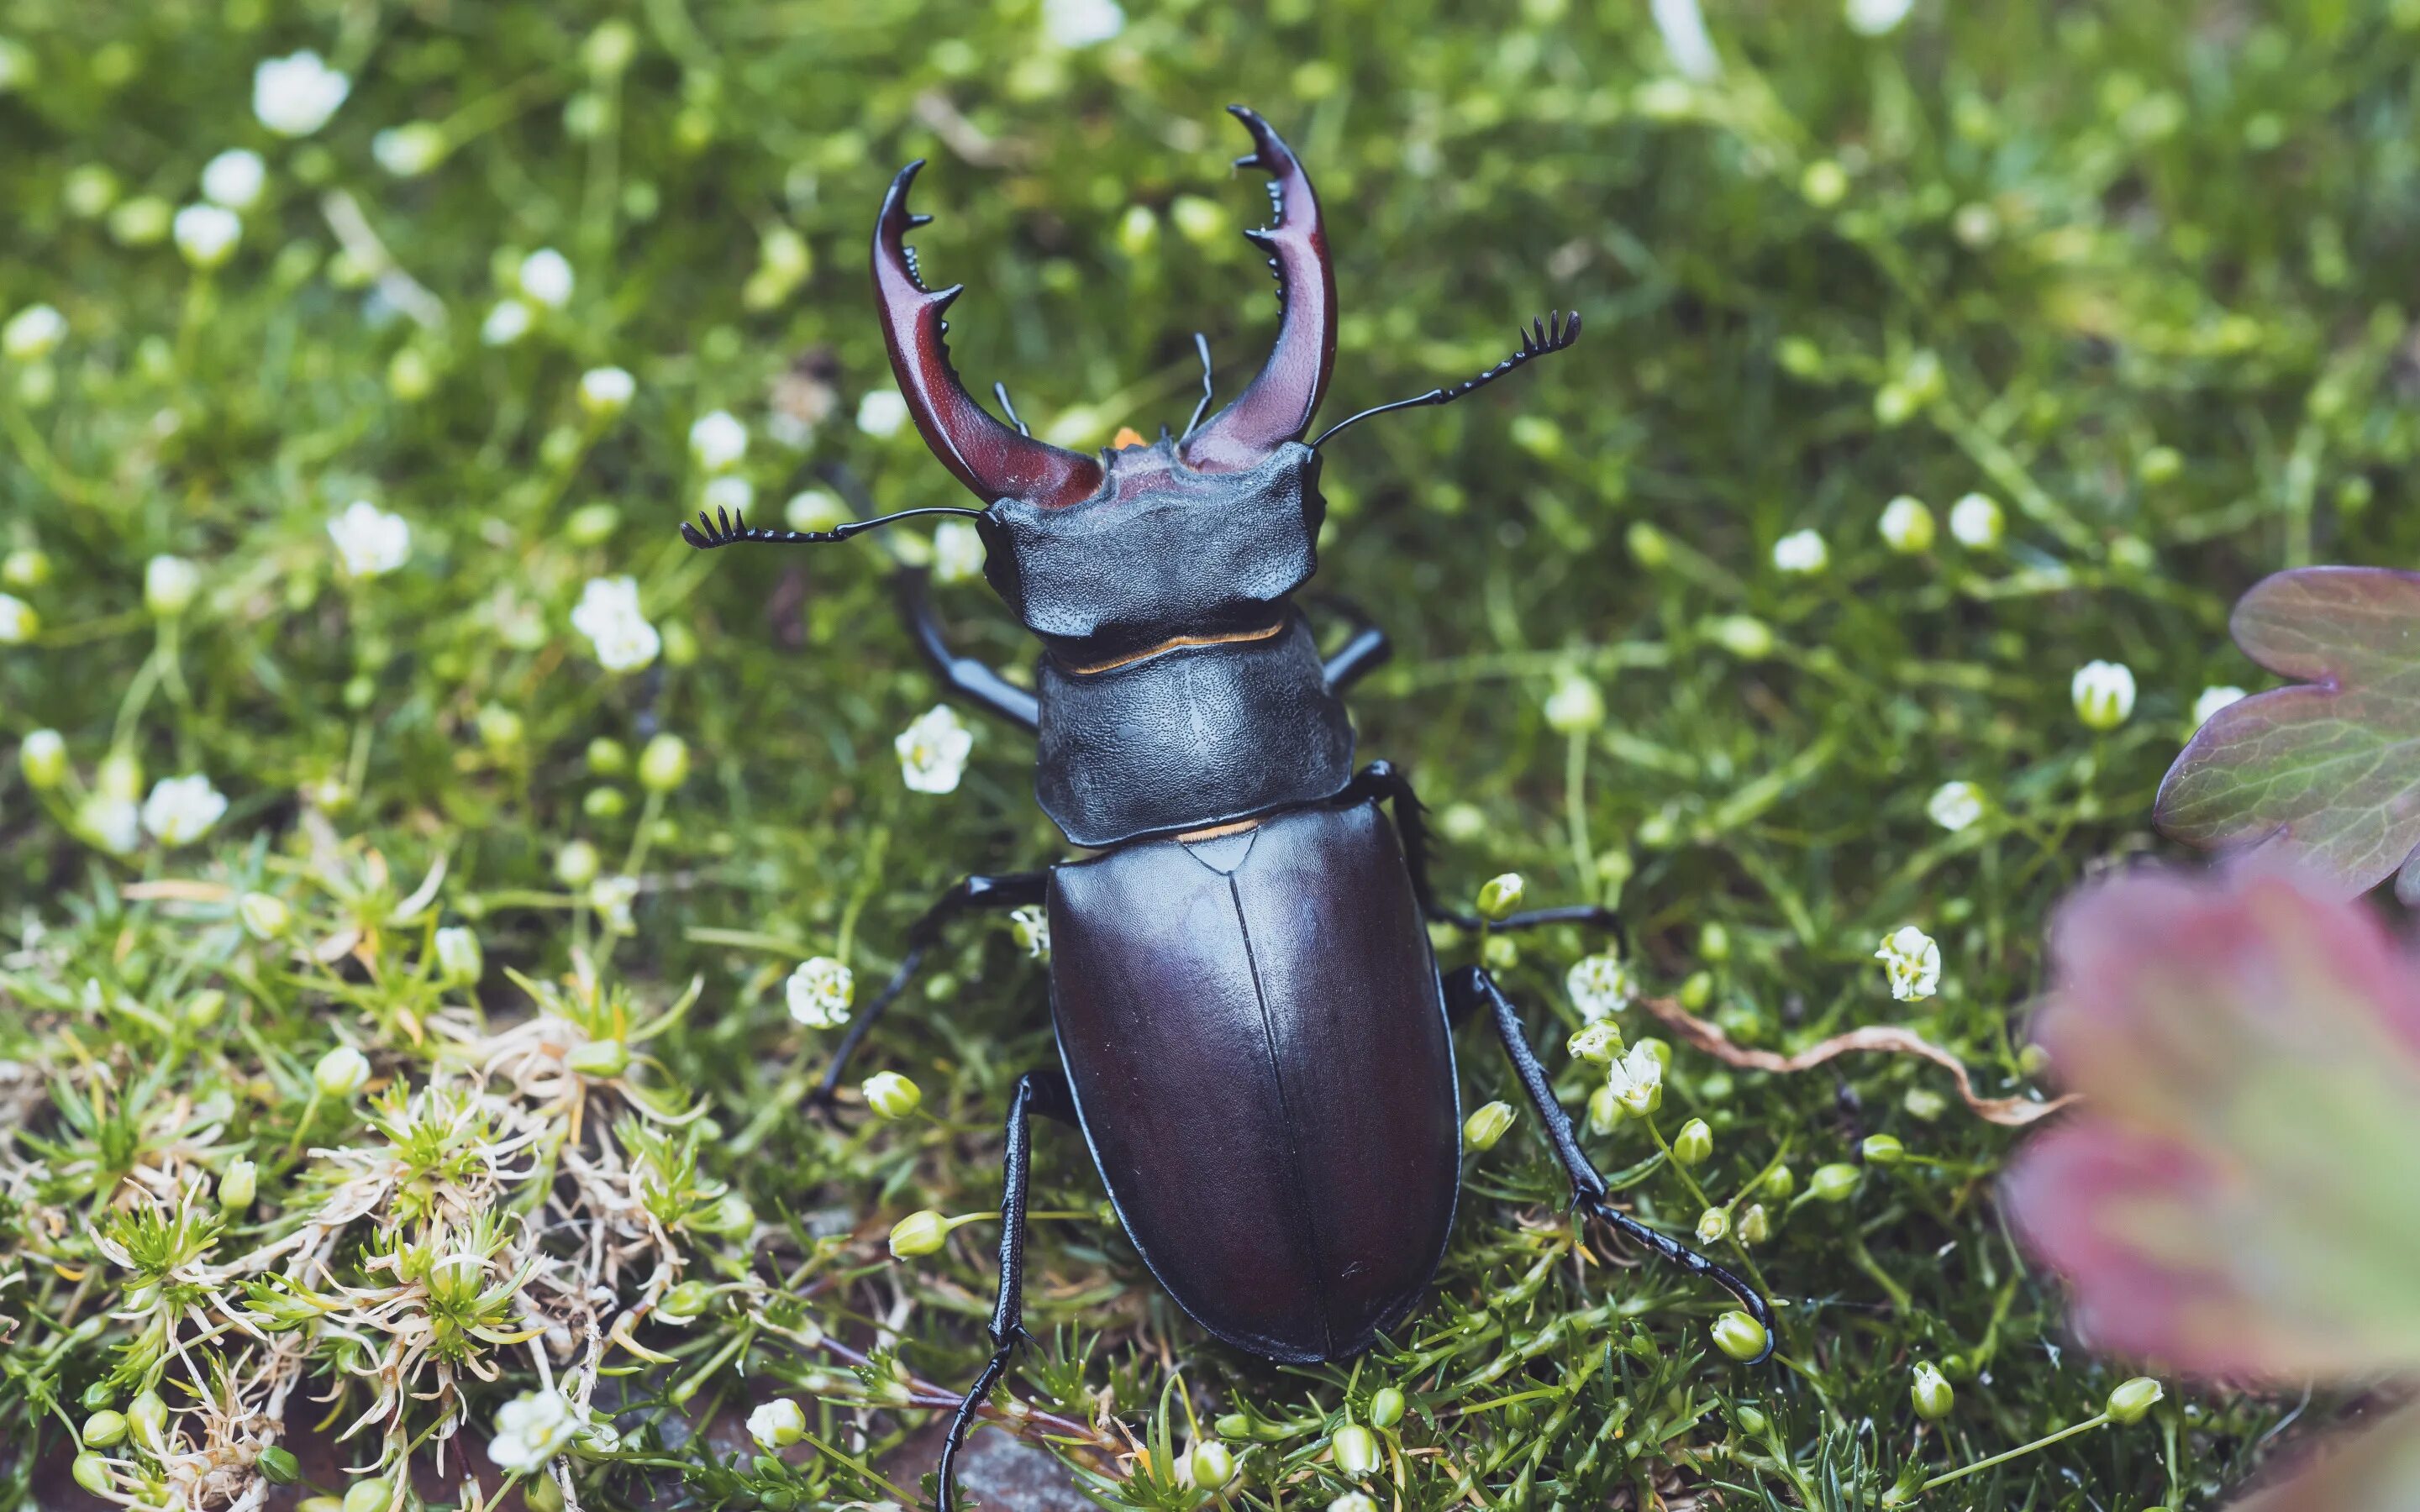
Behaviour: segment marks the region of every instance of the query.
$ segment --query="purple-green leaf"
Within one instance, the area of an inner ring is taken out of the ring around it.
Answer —
[[[2329,566],[2282,571],[2255,585],[2239,602],[2230,620],[2234,639],[2253,661],[2301,685],[2257,694],[2220,710],[2195,734],[2165,777],[2157,800],[2156,821],[2167,835],[2202,847],[2274,846],[2290,854],[2306,872],[2349,895],[2366,890],[2407,865],[2420,848],[2420,574],[2381,568]],[[2420,902],[2420,865],[2399,888],[2408,903]]]

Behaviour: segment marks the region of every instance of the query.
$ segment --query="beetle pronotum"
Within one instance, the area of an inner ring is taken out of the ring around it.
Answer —
[[[986,548],[985,578],[1044,646],[1034,692],[947,648],[919,570],[903,572],[898,598],[914,638],[954,691],[1038,737],[1037,800],[1071,842],[1095,853],[1040,872],[965,878],[911,926],[904,963],[838,1047],[823,1093],[953,918],[973,909],[1045,904],[1052,941],[1050,998],[1062,1065],[1020,1077],[1007,1119],[994,1352],[954,1416],[940,1460],[939,1507],[952,1512],[954,1463],[970,1424],[1022,1338],[1020,1290],[1032,1114],[1080,1126],[1125,1229],[1156,1276],[1193,1319],[1220,1338],[1274,1361],[1312,1362],[1354,1356],[1415,1309],[1440,1261],[1457,1202],[1461,1121],[1450,1024],[1476,1009],[1488,1012],[1584,1208],[1643,1244],[1731,1291],[1774,1337],[1772,1310],[1745,1281],[1610,1205],[1511,1002],[1481,966],[1439,974],[1424,924],[1478,921],[1437,903],[1427,874],[1420,805],[1404,776],[1382,761],[1357,770],[1342,691],[1388,656],[1386,637],[1368,624],[1324,659],[1292,594],[1313,574],[1322,445],[1350,424],[1400,407],[1448,403],[1579,336],[1578,316],[1533,323],[1513,356],[1472,380],[1366,410],[1302,442],[1328,383],[1336,347],[1336,295],[1317,196],[1294,153],[1256,114],[1236,106],[1256,149],[1238,162],[1269,174],[1275,224],[1246,234],[1270,255],[1282,307],[1275,347],[1246,390],[1205,422],[1210,382],[1184,434],[1086,456],[1042,442],[985,411],[966,391],[947,359],[942,316],[961,287],[927,290],[906,243],[913,162],[892,181],[874,233],[873,277],[893,371],[919,431],[939,459],[986,507],[917,509],[813,532],[752,529],[726,516],[682,527],[691,545],[833,542],[906,517],[970,516]],[[1493,927],[1615,923],[1606,910],[1584,905],[1518,913]]]

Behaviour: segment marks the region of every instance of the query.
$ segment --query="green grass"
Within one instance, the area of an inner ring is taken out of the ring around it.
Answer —
[[[598,69],[597,7],[0,0],[0,316],[47,302],[68,324],[55,351],[0,362],[0,551],[39,632],[0,650],[0,751],[57,730],[75,777],[38,793],[11,755],[0,791],[0,1467],[8,1502],[91,1410],[158,1382],[178,1422],[214,1440],[181,1383],[276,1368],[288,1431],[365,1423],[339,1463],[430,1462],[449,1412],[481,1446],[534,1364],[627,1403],[621,1450],[579,1461],[582,1504],[794,1504],[913,1493],[898,1375],[955,1392],[981,1364],[991,1223],[912,1265],[884,1253],[892,1220],[991,1208],[1006,1090],[1050,1052],[1043,974],[1001,923],[964,928],[863,1060],[918,1081],[928,1118],[817,1123],[797,1105],[833,1037],[790,1021],[782,981],[808,955],[847,961],[868,996],[923,903],[954,877],[1057,856],[1017,736],[985,726],[954,795],[908,792],[890,744],[937,690],[889,616],[878,548],[699,557],[672,533],[702,490],[688,428],[717,407],[745,419],[760,517],[844,462],[890,507],[964,501],[919,441],[856,427],[860,398],[889,384],[862,263],[875,206],[899,162],[928,154],[919,246],[937,284],[965,280],[952,345],[973,387],[1004,377],[1035,429],[1078,445],[1185,419],[1203,329],[1232,393],[1274,325],[1227,100],[1249,100],[1288,134],[1324,192],[1343,313],[1332,415],[1470,374],[1549,306],[1585,312],[1582,344],[1452,409],[1388,417],[1335,443],[1319,584],[1372,609],[1399,650],[1355,698],[1362,751],[1406,766],[1437,813],[1450,890],[1517,870],[1537,903],[1619,898],[1650,991],[1680,995],[1745,1044],[1792,1051],[1860,1024],[1902,1024],[1958,1055],[1990,1096],[2017,1094],[2043,910],[2090,868],[2149,848],[2149,802],[2204,686],[2254,681],[2222,630],[2234,594],[2278,565],[2412,559],[2408,253],[2420,204],[2420,6],[1933,6],[1867,39],[1826,5],[1713,7],[1721,78],[1678,81],[1641,5],[1135,7],[1117,39],[1073,53],[1043,45],[1034,8],[647,0],[622,19],[628,68]],[[1319,1371],[1271,1371],[1213,1345],[1158,1291],[1111,1225],[1079,1139],[1039,1134],[1039,1227],[1020,1394],[1096,1439],[1111,1414],[1154,1446],[1101,1489],[1134,1505],[1190,1506],[1168,1469],[1195,1418],[1249,1417],[1239,1502],[1320,1506],[1349,1488],[1321,1457],[1342,1417],[1399,1386],[1381,1501],[1583,1506],[1730,1485],[1730,1504],[1867,1505],[1907,1464],[1935,1474],[2087,1419],[2126,1369],[2083,1353],[1993,1213],[1992,1178],[2014,1136],[1969,1116],[1925,1061],[1857,1056],[1789,1077],[1731,1070],[1680,1048],[1659,1125],[1708,1120],[1718,1199],[1779,1160],[1805,1178],[1885,1132],[1929,1162],[1871,1168],[1849,1201],[1797,1206],[1750,1255],[1788,1307],[1782,1367],[1743,1372],[1707,1344],[1722,1297],[1659,1267],[1585,1263],[1532,1116],[1472,1166],[1436,1299],[1388,1352]],[[2216,1503],[2291,1404],[2172,1395],[2139,1427],[2091,1432],[1931,1494],[1925,1505],[2109,1509]],[[105,856],[72,823],[113,750],[154,779],[204,772],[231,805],[202,843]],[[270,177],[228,263],[200,275],[154,229],[230,147],[260,150]],[[777,1392],[802,1396],[826,1455],[721,1466],[665,1423]],[[316,135],[277,139],[250,112],[254,65],[313,46],[354,82]],[[588,579],[627,573],[664,643],[647,671],[610,675],[567,619]],[[526,253],[551,245],[576,270],[570,302],[508,347],[480,337]],[[411,522],[410,562],[372,579],[339,573],[325,524],[359,498]],[[1539,1023],[1576,1024],[1562,978],[1595,940],[1528,937],[1501,975]],[[2070,675],[2095,657],[2126,662],[2141,687],[2131,720],[2095,733],[2070,708]],[[1909,922],[1940,941],[1939,995],[1895,1003],[1872,951]],[[1033,652],[977,584],[944,590],[965,648],[1030,670]],[[573,841],[642,883],[625,934],[558,877]],[[416,1106],[312,1092],[312,1066],[343,1041]],[[693,1324],[633,1323],[644,1360],[601,1337],[680,1277],[715,1288]],[[411,178],[380,167],[375,135],[433,121],[444,161]],[[1575,737],[1548,728],[1545,698],[1573,674],[1602,688],[1606,722]],[[180,615],[146,612],[145,563],[164,553],[201,568]],[[659,730],[687,741],[687,780],[655,792],[627,768]],[[487,961],[475,992],[435,965],[438,926],[474,927]],[[1626,1196],[1685,1233],[1700,1204],[1666,1167]],[[1905,493],[1942,526],[1928,550],[1891,550],[1877,521]],[[578,377],[609,363],[637,377],[627,413],[589,419]],[[2006,540],[1973,549],[1946,528],[1970,490],[1998,501]],[[1477,1029],[1459,1047],[1470,1105],[1514,1087]],[[1978,783],[1988,812],[1953,835],[1924,811],[1945,780]],[[1920,1427],[1907,1388],[1920,1360],[1956,1382],[1953,1415]],[[1822,575],[1777,572],[1775,541],[1811,527],[1830,547]],[[258,1164],[257,1196],[221,1223],[213,1185],[240,1152]],[[250,890],[286,901],[287,933],[256,940],[233,907]],[[651,1027],[627,1076],[566,1054]],[[1609,1171],[1652,1152],[1635,1122],[1590,1143]],[[1588,1068],[1550,1056],[1575,1109]]]

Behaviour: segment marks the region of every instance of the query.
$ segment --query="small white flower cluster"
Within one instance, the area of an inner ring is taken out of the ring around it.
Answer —
[[[186,206],[176,211],[171,227],[173,239],[187,261],[197,270],[209,270],[224,265],[233,254],[242,235],[242,224],[236,211],[208,201]]]
[[[1938,943],[1915,925],[1905,925],[1885,937],[1874,956],[1885,964],[1893,998],[1902,1001],[1919,1000],[1932,996],[1938,989],[1943,965]]]
[[[1115,38],[1126,23],[1124,9],[1113,0],[1044,0],[1042,10],[1043,30],[1047,39],[1055,46],[1072,50],[1090,46]]]
[[[1614,1013],[1628,1007],[1636,995],[1637,984],[1628,969],[1612,950],[1582,958],[1570,968],[1566,980],[1566,992],[1585,1022],[1592,1023],[1609,1018]]]
[[[481,339],[487,346],[503,347],[516,344],[533,329],[539,309],[559,310],[568,304],[577,281],[568,259],[553,248],[542,248],[524,256],[516,273],[516,289],[492,306],[482,323]]]
[[[628,576],[590,579],[570,618],[573,627],[591,640],[599,663],[613,672],[634,672],[651,664],[661,649],[661,636],[641,612],[636,580]]]
[[[1009,914],[1013,935],[1032,960],[1047,961],[1050,953],[1051,938],[1047,910],[1042,905],[1023,905]]]
[[[1600,1134],[1610,1133],[1626,1117],[1647,1117],[1660,1106],[1668,1050],[1657,1041],[1644,1039],[1624,1050],[1621,1029],[1608,1018],[1594,1019],[1571,1037],[1566,1047],[1573,1057],[1606,1067],[1606,1081],[1590,1095],[1588,1110],[1590,1128]]]
[[[7,593],[0,593],[0,645],[20,645],[31,640],[39,629],[39,616],[33,607],[23,600]]]
[[[16,363],[31,363],[44,360],[58,347],[68,332],[68,322],[60,311],[49,303],[35,303],[17,312],[0,329],[0,354]]]
[[[2105,733],[2119,727],[2131,717],[2136,695],[2135,680],[2130,669],[2123,664],[2096,659],[2074,672],[2071,687],[2071,702],[2080,720],[2089,729]]]
[[[954,519],[943,523],[935,531],[932,545],[934,579],[943,585],[970,581],[981,577],[987,554],[976,526],[969,520]]]
[[[1811,575],[1821,573],[1828,563],[1828,547],[1820,532],[1809,528],[1793,532],[1779,538],[1773,548],[1772,560],[1776,570],[1793,575]]]
[[[219,153],[205,166],[199,183],[205,199],[228,210],[241,212],[255,208],[266,188],[267,167],[260,155],[247,148],[232,148]]]
[[[952,707],[939,704],[917,718],[894,739],[894,746],[906,785],[914,792],[939,795],[954,792],[959,785],[974,737]]]
[[[689,443],[693,460],[702,471],[710,473],[725,472],[737,467],[745,456],[749,444],[749,432],[744,424],[727,410],[716,409],[693,421],[689,433]]]
[[[1913,0],[1846,0],[1845,18],[1850,28],[1861,35],[1871,38],[1885,36],[1898,27],[1913,8]]]
[[[499,1469],[526,1475],[539,1471],[579,1437],[584,1425],[579,1410],[557,1390],[522,1394],[497,1412],[496,1433],[489,1444],[489,1458]]]
[[[318,53],[304,49],[286,57],[263,60],[256,68],[253,100],[256,116],[271,131],[287,137],[304,137],[318,131],[342,104],[349,93],[349,80],[344,73],[329,68]]]
[[[1976,783],[1964,780],[1953,780],[1941,785],[1927,802],[1927,814],[1934,823],[1951,833],[1961,832],[1970,827],[1984,816],[1987,805],[1982,789]]]
[[[2245,698],[2247,690],[2236,686],[2213,686],[2206,687],[2197,697],[2193,707],[2192,717],[2194,725],[2196,729],[2205,724],[2220,711]]]
[[[328,522],[327,531],[348,575],[359,579],[375,578],[400,568],[410,557],[411,534],[409,523],[398,515],[384,511],[366,500],[357,500]]]
[[[206,775],[196,773],[161,780],[155,785],[142,807],[141,823],[163,846],[176,847],[199,840],[224,816],[229,801],[216,790]]]
[[[777,1398],[755,1407],[745,1420],[748,1430],[760,1448],[769,1451],[786,1447],[802,1440],[806,1430],[806,1420],[800,1404],[792,1398]]]
[[[585,370],[579,381],[579,399],[582,409],[592,415],[605,418],[617,414],[628,406],[635,393],[635,378],[627,370],[617,366],[605,366]]]
[[[880,388],[868,392],[861,400],[856,417],[856,423],[860,430],[877,439],[887,439],[897,435],[910,417],[907,401],[895,389]]]
[[[785,994],[789,1013],[796,1022],[815,1028],[835,1028],[848,1022],[855,980],[851,969],[833,958],[817,956],[799,964],[786,981]]]

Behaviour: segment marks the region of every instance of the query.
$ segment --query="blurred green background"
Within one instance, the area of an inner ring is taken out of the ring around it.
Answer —
[[[1203,331],[1231,394],[1266,352],[1276,304],[1244,229],[1264,212],[1226,102],[1249,101],[1290,139],[1323,194],[1343,317],[1328,418],[1478,372],[1549,308],[1585,314],[1582,343],[1456,407],[1373,421],[1330,449],[1320,579],[1393,633],[1397,660],[1355,695],[1362,752],[1406,765],[1439,818],[1449,887],[1518,870],[1534,903],[1618,900],[1638,944],[1634,969],[1747,1042],[1789,1051],[1861,1023],[1902,1023],[1959,1054],[1990,1095],[2018,1094],[2040,915],[2077,876],[2151,841],[2148,800],[2206,687],[2257,683],[2223,635],[2226,605],[2266,570],[2412,558],[2411,243],[2420,203],[2420,4],[1829,5],[1526,0],[1520,6],[685,3],[0,0],[0,749],[55,730],[0,775],[0,1100],[28,1136],[65,1138],[60,1086],[205,1103],[298,1193],[315,1178],[292,1141],[343,1143],[296,1079],[334,1032],[410,1082],[430,1058],[381,964],[242,967],[231,887],[342,916],[330,846],[376,848],[403,893],[443,856],[437,921],[476,928],[489,966],[476,1002],[506,1023],[584,947],[656,1008],[704,976],[654,1074],[709,1104],[704,1167],[753,1202],[767,1276],[817,1256],[842,1268],[806,1314],[841,1337],[878,1317],[920,1375],[960,1386],[978,1364],[988,1224],[913,1269],[879,1254],[892,1218],[990,1205],[1005,1088],[1049,1054],[1043,980],[1003,924],[963,930],[862,1062],[918,1079],[933,1119],[828,1129],[795,1112],[830,1041],[783,1013],[781,980],[808,953],[850,963],[865,998],[924,902],[961,873],[1043,865],[1061,846],[1031,801],[1028,743],[981,720],[964,784],[945,797],[904,786],[892,740],[938,693],[889,611],[884,545],[700,557],[673,530],[707,500],[828,521],[827,469],[845,464],[887,509],[967,501],[898,417],[866,284],[866,240],[889,177],[916,156],[927,282],[968,284],[950,337],[970,389],[1003,379],[1036,433],[1080,447],[1186,419]],[[1663,1119],[1706,1118],[1719,1146],[1706,1186],[1845,1159],[1876,1132],[1942,1162],[1871,1173],[1852,1204],[1797,1209],[1757,1259],[1797,1318],[1796,1369],[1749,1378],[1703,1350],[1714,1299],[1656,1272],[1532,1266],[1559,1189],[1529,1119],[1473,1174],[1440,1304],[1403,1356],[1304,1378],[1227,1355],[1176,1315],[1112,1229],[1046,1225],[1032,1315],[1072,1373],[1029,1392],[1144,1414],[1178,1365],[1204,1418],[1254,1403],[1269,1424],[1265,1500],[1341,1493],[1318,1428],[1390,1372],[1428,1395],[1401,1430],[1403,1500],[1585,1504],[1730,1484],[1807,1501],[1835,1466],[1855,1505],[1910,1459],[1941,1470],[2085,1417],[2118,1374],[2060,1346],[2056,1295],[2025,1272],[1989,1205],[2008,1134],[1975,1121],[1920,1063],[1864,1058],[1782,1079],[1682,1051]],[[126,1339],[71,1278],[143,1140],[62,1185],[68,1156],[18,1137],[0,1169],[1,1436],[54,1444]],[[2114,1509],[2210,1503],[2284,1408],[2230,1398],[2170,1404],[2132,1437],[2087,1437],[1966,1484],[1987,1504]],[[721,1473],[634,1416],[629,1455],[583,1471],[607,1504],[680,1493],[733,1505],[891,1495],[840,1458]],[[200,843],[113,846],[90,797],[198,772],[229,802]],[[643,669],[610,672],[569,617],[590,579],[628,575],[660,648]],[[959,645],[1030,674],[1033,652],[977,581],[941,591]],[[1562,975],[1596,941],[1526,939],[1506,976],[1533,1012],[1576,1023]],[[358,499],[409,526],[399,565],[346,573],[328,525]],[[801,1383],[808,1367],[733,1311],[681,1337],[692,1365],[745,1335],[751,1380]],[[1910,922],[1941,943],[1940,995],[1893,1002],[1872,951]],[[2078,720],[2070,677],[2096,658],[2127,665],[2139,693],[2113,730]],[[828,1440],[877,1462],[923,1416],[826,1406]],[[1042,1134],[1047,1209],[1099,1202],[1079,1140]],[[1959,1414],[1920,1427],[1905,1390],[1916,1360],[1949,1361]],[[1602,691],[1601,727],[1552,729],[1544,701],[1577,677]],[[651,788],[629,764],[659,733],[687,742],[686,781]],[[708,467],[691,426],[720,409],[747,428],[744,457]],[[1490,1045],[1462,1043],[1468,1104],[1512,1090]],[[1926,814],[1945,781],[1976,783],[1983,814],[1953,831]],[[1697,1203],[1664,1174],[1632,1194],[1684,1231]],[[158,556],[199,569],[188,604],[145,585]],[[743,1273],[747,1247],[698,1234],[693,1264]],[[582,399],[583,373],[630,374],[628,408]],[[625,933],[587,874],[637,878]],[[1608,1169],[1652,1151],[1631,1127],[1592,1145]],[[1783,570],[1776,543],[1813,530],[1822,570]],[[470,1408],[477,1438],[526,1365]],[[179,1016],[207,989],[236,1011]]]

